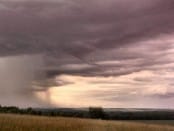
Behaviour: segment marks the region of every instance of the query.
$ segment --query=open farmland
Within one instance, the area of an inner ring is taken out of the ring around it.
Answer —
[[[152,123],[133,122],[121,121],[106,121],[100,120],[82,119],[74,118],[54,117],[42,117],[26,115],[21,115],[5,114],[1,114],[0,117],[0,131],[174,131],[174,126],[172,126],[172,123],[174,123],[174,121],[163,121],[155,123],[155,121],[152,121]],[[166,124],[169,122],[171,124]]]

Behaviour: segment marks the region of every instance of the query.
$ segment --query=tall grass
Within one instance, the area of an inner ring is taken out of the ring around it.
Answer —
[[[0,117],[0,131],[174,131],[174,127],[173,126],[161,125],[157,125],[140,123],[132,122],[112,121],[93,120],[87,119],[70,118],[56,117],[41,117],[33,116],[21,115],[1,114]]]

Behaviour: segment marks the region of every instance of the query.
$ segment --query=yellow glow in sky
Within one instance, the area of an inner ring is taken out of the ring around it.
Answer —
[[[44,101],[46,101],[52,105],[58,107],[87,107],[91,106],[118,107],[123,107],[127,106],[130,107],[135,106],[136,108],[137,103],[142,103],[143,99],[146,99],[146,96],[157,95],[163,95],[167,93],[169,88],[166,81],[161,78],[157,73],[146,70],[143,71],[126,75],[117,77],[87,77],[79,76],[63,75],[56,78],[57,81],[66,81],[70,83],[65,85],[59,86],[50,87],[47,91],[39,92],[36,93],[37,97],[38,97]],[[167,72],[163,72],[163,76],[169,77]],[[143,80],[145,80],[147,84],[143,84]],[[161,81],[159,85],[158,80],[162,80]]]

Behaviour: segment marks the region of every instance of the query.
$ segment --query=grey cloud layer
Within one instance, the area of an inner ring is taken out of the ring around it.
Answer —
[[[67,1],[61,2],[1,2],[1,10],[0,17],[2,20],[0,25],[1,33],[1,55],[8,55],[12,53],[44,52],[53,54],[61,51],[76,57],[84,57],[90,53],[97,50],[115,48],[125,46],[143,39],[149,39],[160,34],[173,32],[173,13],[174,11],[172,7],[174,1],[167,1],[157,0],[153,2],[149,1],[143,1],[133,0],[132,2],[128,0],[123,0],[123,2],[109,0],[108,2],[102,1],[87,1],[89,2],[81,1]]]
[[[25,54],[41,54],[45,57],[46,65],[45,69],[48,77],[65,74],[92,77],[90,76],[105,77],[112,76],[117,77],[145,70],[149,70],[159,72],[162,70],[172,72],[174,59],[172,57],[174,54],[174,46],[172,36],[174,32],[174,1],[172,0],[140,0],[87,0],[57,0],[50,2],[46,0],[42,1],[17,0],[1,1],[0,4],[0,56],[7,56]],[[138,77],[133,80],[144,83],[149,82],[153,82],[152,78],[140,78]],[[156,96],[161,96],[166,98],[174,96],[173,93],[168,92],[165,94],[157,94]],[[68,84],[70,83],[59,79],[56,85],[60,86]],[[170,84],[172,75],[170,78],[164,77],[165,81]],[[117,98],[113,96],[105,99],[124,99],[124,97]],[[102,84],[102,81],[97,82]],[[130,98],[130,96],[125,98]]]
[[[88,6],[85,6],[84,2],[77,2],[79,3],[68,4],[42,3],[28,3],[18,4],[14,7],[13,5],[14,10],[11,10],[10,15],[5,11],[5,17],[7,17],[5,23],[6,27],[8,27],[8,31],[2,30],[4,35],[6,32],[11,34],[26,35],[31,39],[30,37],[33,36],[38,38],[38,34],[44,37],[47,36],[47,39],[51,39],[53,43],[48,46],[54,46],[54,43],[61,45],[64,50],[77,55],[80,54],[80,55],[88,53],[98,48],[109,48],[117,46],[121,44],[127,43],[133,40],[137,41],[137,39],[147,37],[153,35],[158,35],[167,31],[172,31],[173,22],[170,22],[173,15],[168,13],[172,11],[170,6],[172,3],[167,4],[169,6],[166,10],[164,4],[163,7],[164,9],[157,11],[162,5],[152,7],[147,6],[147,8],[139,9],[135,10],[134,7],[130,8],[122,6],[115,4],[115,7],[102,8],[98,6],[94,1],[95,6],[91,4],[94,2],[89,2]],[[11,20],[13,20],[14,24],[11,24]],[[152,8],[150,13],[149,8]],[[82,50],[75,49],[77,48]],[[69,45],[73,45],[72,47]],[[7,30],[7,28],[4,29]]]
[[[161,0],[149,1],[151,0],[131,0],[133,1],[125,0],[121,1],[117,0],[112,0],[106,1],[102,0],[88,1],[89,2],[76,0],[74,1],[68,0],[62,1],[58,1],[53,2],[43,1],[45,2],[23,1],[6,1],[0,3],[0,16],[1,20],[0,27],[0,56],[10,55],[41,53],[45,56],[47,63],[48,76],[60,74],[72,74],[92,76],[99,75],[104,76],[128,74],[133,72],[142,70],[142,68],[152,68],[156,65],[172,63],[173,61],[165,58],[161,59],[161,57],[166,57],[166,50],[171,49],[171,43],[163,43],[162,41],[152,43],[155,38],[160,39],[161,35],[170,34],[174,31],[173,15],[174,11],[173,7],[174,3],[172,0],[165,1]],[[118,63],[114,63],[114,61],[121,61]],[[152,40],[150,43],[142,41],[149,41]],[[83,67],[85,63],[87,66]]]

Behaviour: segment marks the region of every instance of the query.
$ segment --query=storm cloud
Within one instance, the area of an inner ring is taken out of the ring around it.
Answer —
[[[89,96],[84,95],[79,97],[88,97],[92,96],[96,99],[107,101],[111,104],[102,104],[106,106],[110,106],[114,101],[120,103],[123,101],[130,100],[133,96],[140,97],[144,95],[143,99],[156,99],[160,96],[163,96],[163,99],[174,98],[172,84],[174,65],[174,60],[172,56],[174,55],[174,41],[173,37],[174,29],[174,1],[170,0],[119,0],[90,0],[86,1],[82,0],[54,0],[50,1],[46,0],[8,0],[0,2],[0,56],[5,57],[16,56],[28,54],[28,55],[39,54],[43,56],[45,64],[42,70],[46,72],[47,78],[46,86],[43,91],[48,90],[52,90],[53,85],[57,86],[58,90],[62,91],[64,87],[76,85],[80,76],[83,79],[90,91],[84,91],[89,92]],[[103,86],[108,90],[104,97]],[[160,104],[154,106],[161,107],[166,107],[166,105]],[[133,87],[129,93],[125,91]],[[127,106],[131,106],[130,102],[126,102]],[[115,80],[110,80],[111,76]],[[50,84],[56,81],[56,84]],[[131,100],[136,103],[135,99]],[[96,90],[100,92],[96,94]],[[112,88],[109,87],[112,83]],[[92,79],[98,79],[95,81]],[[117,93],[111,93],[115,91]]]

